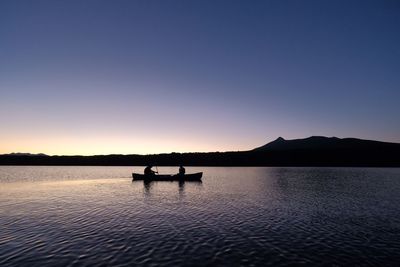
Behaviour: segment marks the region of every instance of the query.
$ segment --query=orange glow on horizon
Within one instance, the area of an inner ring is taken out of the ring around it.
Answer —
[[[175,152],[179,153],[188,152],[204,152],[227,151],[247,150],[254,148],[249,144],[236,148],[232,148],[233,143],[226,140],[223,144],[217,140],[198,140],[187,138],[184,140],[178,137],[165,139],[141,138],[128,137],[124,136],[104,137],[100,136],[96,137],[68,137],[64,136],[51,138],[45,137],[37,137],[29,139],[23,138],[8,138],[0,147],[0,154],[6,154],[14,152],[29,153],[43,153],[49,155],[96,155],[119,154],[149,154],[170,153]]]

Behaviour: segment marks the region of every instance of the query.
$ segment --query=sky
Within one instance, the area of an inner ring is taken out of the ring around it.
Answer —
[[[15,152],[45,153],[51,155],[144,154],[178,152],[233,151],[254,149],[281,136],[286,139],[304,138],[315,135],[362,138],[400,143],[400,2],[395,0],[357,1],[295,1],[247,1],[243,0],[161,1],[96,0],[62,1],[56,0],[42,1],[2,0],[0,4],[0,154]]]

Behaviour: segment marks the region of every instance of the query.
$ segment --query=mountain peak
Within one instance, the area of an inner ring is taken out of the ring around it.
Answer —
[[[271,151],[306,150],[322,150],[326,149],[330,150],[345,149],[349,150],[369,148],[372,146],[380,146],[390,144],[390,143],[352,138],[344,138],[317,136],[312,136],[307,138],[301,139],[286,140],[280,137],[273,141],[263,146],[257,148],[252,151]]]

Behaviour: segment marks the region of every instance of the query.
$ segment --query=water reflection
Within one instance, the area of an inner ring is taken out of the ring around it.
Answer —
[[[185,182],[186,181],[180,181],[178,182],[179,184],[179,196],[182,197],[184,196]]]
[[[154,183],[151,181],[143,181],[144,189],[145,194],[148,195],[150,194],[151,185]],[[140,183],[140,181],[136,181],[139,183]]]
[[[143,189],[144,194],[146,197],[150,197],[154,188],[155,185],[158,184],[168,185],[168,191],[173,191],[173,188],[176,188],[176,184],[178,187],[178,193],[180,197],[184,197],[185,193],[186,184],[194,185],[198,187],[202,186],[202,181],[170,181],[132,181],[132,184],[136,185],[139,184],[143,184]]]

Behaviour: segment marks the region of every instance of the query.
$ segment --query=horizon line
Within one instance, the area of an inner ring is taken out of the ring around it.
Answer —
[[[132,155],[143,156],[147,156],[167,154],[189,154],[193,153],[197,154],[216,153],[222,153],[243,152],[247,152],[251,151],[280,139],[286,141],[299,140],[303,140],[311,138],[321,137],[331,139],[333,138],[342,140],[345,139],[354,139],[366,141],[370,141],[395,144],[400,144],[400,142],[393,142],[376,140],[368,139],[363,139],[355,137],[347,137],[339,138],[341,137],[331,136],[313,135],[305,138],[286,139],[280,136],[272,141],[268,142],[263,145],[247,150],[242,150],[212,151],[197,151],[175,152],[177,151],[165,152],[154,153],[144,154],[137,153],[127,154],[122,153],[98,154],[49,154],[41,152],[36,153],[24,152],[13,152],[0,154],[0,156],[10,156],[14,155],[19,156],[69,156],[73,157],[74,156],[83,156],[81,157],[90,156],[128,156]]]

